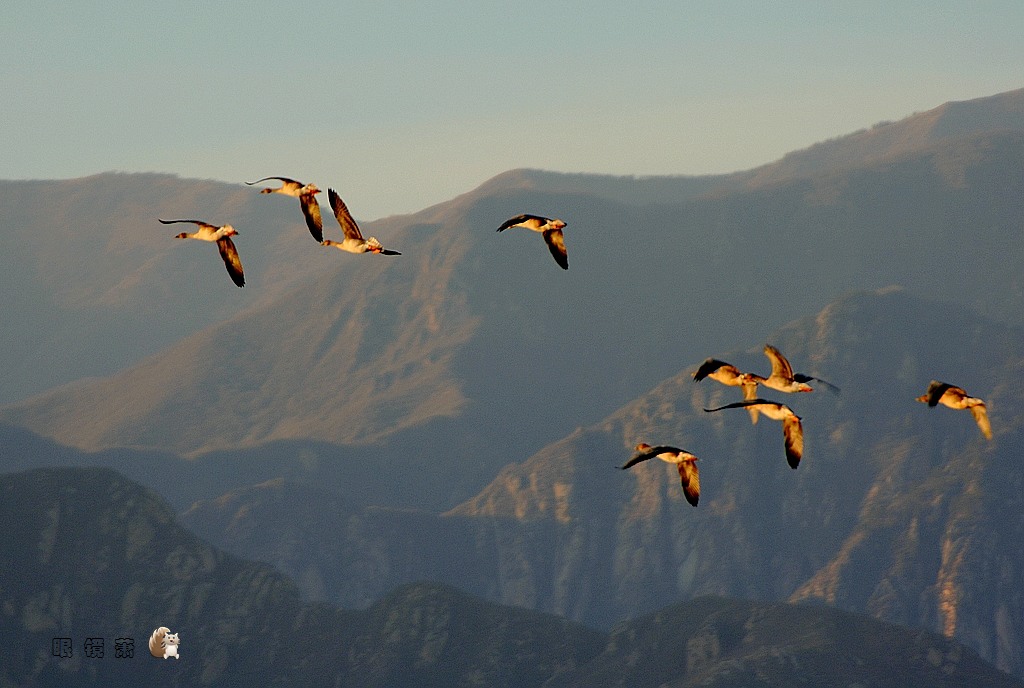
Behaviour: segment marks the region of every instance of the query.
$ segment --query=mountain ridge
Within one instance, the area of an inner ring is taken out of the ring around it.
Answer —
[[[1014,486],[1024,484],[1015,449],[1024,430],[1024,400],[1013,379],[1024,367],[1024,333],[958,305],[923,298],[895,288],[849,294],[816,313],[780,327],[767,339],[787,354],[796,368],[837,383],[843,390],[782,398],[804,418],[805,455],[796,472],[786,464],[779,425],[765,420],[753,427],[743,412],[707,414],[702,411],[740,398],[740,393],[709,380],[695,384],[691,375],[699,359],[596,423],[581,427],[522,461],[506,465],[484,490],[442,514],[365,510],[348,521],[344,538],[326,521],[305,521],[299,533],[275,523],[265,539],[226,540],[207,524],[229,517],[249,518],[238,503],[222,515],[211,501],[193,507],[185,521],[211,539],[248,556],[287,567],[287,550],[279,545],[310,533],[332,534],[328,557],[338,565],[317,568],[333,600],[359,607],[410,575],[426,575],[496,601],[545,610],[603,628],[676,600],[711,594],[752,599],[818,602],[957,637],[1005,670],[1021,673],[1024,636],[1010,620],[1022,613],[1012,590],[1024,567],[1013,543],[1024,508]],[[653,461],[623,473],[619,468],[639,441],[676,444],[700,456],[702,499],[696,510],[684,502],[674,468]],[[970,414],[915,403],[932,377],[950,380],[987,399],[995,435],[991,443],[982,438]],[[749,370],[767,372],[768,362],[758,347],[705,352]],[[459,552],[458,562],[446,562],[438,552]]]
[[[402,234],[412,253],[388,263],[362,261],[351,270],[366,287],[355,296],[347,279],[321,280],[312,290],[298,288],[289,298],[201,332],[145,362],[99,382],[51,392],[0,410],[1,417],[87,449],[115,446],[163,446],[185,453],[301,436],[343,443],[380,441],[389,432],[467,413],[466,403],[503,404],[482,384],[497,372],[505,387],[502,398],[525,394],[502,409],[518,424],[543,424],[550,419],[530,412],[532,389],[546,389],[535,397],[556,400],[585,422],[610,408],[590,409],[551,383],[559,372],[591,386],[584,398],[623,400],[638,389],[671,371],[670,333],[707,310],[740,310],[744,317],[707,321],[705,346],[716,346],[749,327],[745,316],[768,319],[763,307],[773,303],[777,320],[797,315],[796,304],[824,305],[809,283],[834,291],[837,283],[871,288],[901,280],[920,290],[936,289],[989,309],[988,314],[1012,319],[1024,304],[1010,267],[1024,248],[1011,232],[1011,194],[1024,190],[1005,171],[1024,164],[1024,134],[995,138],[989,153],[977,138],[961,145],[984,156],[946,159],[937,152],[841,176],[744,192],[717,200],[638,211],[655,240],[700,255],[706,264],[694,267],[698,283],[737,265],[759,264],[766,272],[760,279],[750,275],[728,292],[702,286],[702,301],[692,300],[674,312],[664,303],[667,322],[649,322],[630,305],[672,290],[670,251],[638,258],[622,255],[614,227],[629,225],[637,211],[584,196],[557,197],[591,219],[589,232],[575,234],[577,248],[603,279],[581,274],[551,275],[540,246],[528,236],[491,237],[485,250],[477,229],[502,206],[522,206],[518,196],[480,200],[440,225],[414,225]],[[187,395],[202,419],[226,412],[244,415],[216,425],[160,407],[157,425],[153,404],[173,403]],[[135,400],[121,412],[94,418],[63,414],[95,413],[82,395]],[[955,288],[936,271],[954,256],[975,279]],[[603,379],[575,352],[581,334],[605,358]],[[945,193],[934,205],[909,206],[891,194],[902,185],[914,195]],[[343,405],[356,395],[363,401],[335,413],[326,405],[340,396]],[[286,393],[296,409],[284,416],[272,406]],[[983,229],[967,242],[955,228],[973,224]],[[495,285],[520,284],[525,277],[533,288],[512,293]],[[773,295],[754,285],[764,279],[774,280]],[[643,270],[643,284],[629,282],[633,270]],[[248,356],[238,360],[229,352],[240,344]],[[872,205],[857,202],[865,191],[874,197]],[[631,330],[645,333],[645,342],[626,336]],[[196,349],[209,352],[210,358],[193,360]],[[683,232],[671,229],[674,218],[685,223]],[[528,386],[516,380],[533,368]],[[986,186],[997,173],[1002,189]],[[801,265],[798,273],[787,268],[794,259]],[[414,262],[415,277],[403,273]],[[941,150],[960,150],[958,142]]]
[[[820,607],[757,603],[708,597],[668,607],[619,627],[610,635],[537,612],[489,603],[447,586],[421,583],[398,587],[361,612],[298,601],[294,584],[271,568],[226,555],[175,524],[173,513],[158,496],[107,469],[61,468],[0,475],[0,511],[11,526],[0,532],[0,557],[8,574],[0,591],[0,631],[5,639],[5,661],[0,670],[0,682],[20,686],[249,685],[468,686],[621,685],[625,676],[638,686],[697,684],[736,688],[755,676],[766,685],[792,685],[793,681],[846,687],[851,678],[886,687],[913,678],[916,685],[951,687],[982,681],[994,686],[1018,686],[1022,683],[982,662],[974,652],[951,640]],[[83,657],[78,648],[85,637],[134,637],[134,656],[120,659]],[[169,662],[148,657],[144,643],[152,628],[165,624],[180,636],[179,659]],[[72,637],[72,657],[52,657],[51,642],[54,637]]]
[[[0,181],[0,246],[5,266],[0,283],[8,297],[0,310],[0,323],[21,333],[0,349],[0,355],[23,363],[0,372],[0,403],[14,403],[77,378],[107,376],[210,325],[309,282],[310,277],[330,274],[337,257],[311,243],[293,199],[265,198],[240,184],[179,178],[164,174],[103,173],[77,179]],[[385,236],[411,226],[440,222],[487,197],[520,197],[547,190],[550,205],[537,198],[537,211],[560,215],[571,203],[555,200],[551,195],[582,195],[626,206],[626,222],[637,206],[691,202],[805,177],[813,180],[825,172],[860,166],[931,144],[986,132],[1021,131],[1024,126],[1022,89],[975,100],[949,103],[929,111],[796,151],[773,163],[732,175],[624,177],[513,170],[496,176],[464,194],[414,214],[393,216],[366,223],[365,229]],[[247,290],[216,290],[221,271],[216,257],[169,240],[155,223],[156,216],[185,214],[215,221],[231,221],[240,229],[239,250],[251,282]],[[522,205],[510,205],[485,220],[484,227],[495,227],[505,212],[523,212]],[[358,211],[358,199],[348,199],[350,205]],[[570,216],[572,233],[579,222]]]

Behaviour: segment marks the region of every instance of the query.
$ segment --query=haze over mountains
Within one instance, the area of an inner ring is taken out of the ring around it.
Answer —
[[[154,175],[104,175],[70,182],[0,182],[7,301],[1,305],[7,359],[25,362],[3,371],[7,406],[0,408],[0,452],[9,470],[56,464],[108,465],[167,496],[193,531],[234,554],[271,563],[293,578],[304,596],[344,607],[366,607],[399,585],[433,579],[498,602],[549,612],[602,628],[701,595],[824,603],[959,639],[1000,668],[1024,677],[1024,564],[1017,544],[1024,533],[1022,447],[1024,343],[1024,90],[940,108],[799,151],[758,170],[705,178],[621,178],[516,170],[418,214],[361,224],[403,256],[339,256],[310,240],[294,199],[268,199],[247,188]],[[739,392],[689,375],[709,354],[763,374],[765,341],[780,347],[798,370],[833,381],[844,391],[782,398],[804,417],[807,452],[797,472],[786,467],[778,423],[751,424],[742,411],[705,414],[701,409],[739,399]],[[155,223],[156,215],[199,216],[234,223],[248,283],[244,291],[231,286],[215,253],[173,241]],[[697,510],[684,503],[673,468],[651,462],[625,472],[616,470],[638,441],[677,444],[699,455],[703,494]],[[987,400],[996,439],[986,443],[967,414],[914,403],[933,377],[958,384]],[[494,230],[503,220],[524,210],[564,218],[570,270],[557,269],[538,235]]]
[[[478,190],[418,214],[371,225],[406,255],[389,259],[332,255],[321,273],[325,251],[301,234],[301,218],[294,203],[274,203],[249,189],[230,189],[242,220],[266,208],[287,211],[285,226],[249,232],[255,256],[291,229],[290,250],[277,267],[298,271],[293,261],[314,266],[314,277],[207,328],[108,378],[75,383],[3,409],[0,418],[86,450],[132,445],[188,453],[254,447],[278,440],[316,440],[336,445],[373,444],[369,451],[402,474],[412,469],[448,502],[411,500],[410,505],[449,506],[477,490],[499,466],[533,452],[573,427],[592,423],[689,362],[740,343],[753,345],[781,323],[818,309],[849,290],[903,284],[913,291],[970,305],[991,316],[1014,322],[1024,314],[1018,268],[1024,248],[1020,227],[1024,125],[1012,132],[1013,113],[1024,113],[1024,91],[942,109],[819,146],[853,153],[816,154],[809,159],[843,160],[839,167],[818,167],[813,177],[792,178],[792,165],[780,167],[778,183],[765,168],[753,190],[724,178],[718,191],[694,197],[685,190],[706,180],[618,180],[619,189],[676,184],[681,202],[669,203],[662,191],[635,204],[589,192],[616,182],[568,175],[557,185],[550,174],[522,172],[488,182]],[[553,271],[535,235],[493,232],[501,220],[525,209],[566,217],[571,270]],[[228,300],[215,256],[200,255],[167,239],[176,259],[205,263],[201,291]],[[194,281],[156,264],[145,276],[164,288]],[[153,297],[137,333],[164,326],[163,300]],[[473,453],[475,470],[451,471],[451,453]],[[201,205],[190,196],[156,205],[154,210]],[[253,293],[269,281],[253,266]],[[983,125],[971,130],[965,113],[972,113]],[[111,331],[114,342],[133,338]]]

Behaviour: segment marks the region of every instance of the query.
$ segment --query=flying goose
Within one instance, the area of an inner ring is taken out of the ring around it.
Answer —
[[[626,464],[621,467],[624,471],[641,462],[656,457],[662,460],[676,465],[679,473],[685,498],[692,506],[696,507],[699,501],[700,491],[699,475],[696,463],[698,458],[685,450],[666,445],[652,446],[645,443],[639,443],[635,448],[636,453]]]
[[[245,282],[242,265],[235,246],[230,237],[239,234],[231,225],[217,227],[203,221],[179,219],[173,220],[164,220],[157,218],[162,224],[187,223],[195,224],[198,228],[195,232],[178,234],[175,238],[184,239],[188,238],[217,243],[218,248],[229,275],[234,283],[239,287],[244,287]]]
[[[566,225],[565,221],[529,214],[521,214],[504,222],[496,231],[500,232],[511,227],[522,227],[542,233],[551,254],[560,267],[567,271],[568,267],[567,254],[562,230]]]
[[[751,400],[756,398],[757,381],[734,366],[721,360],[709,357],[701,365],[693,374],[694,381],[699,382],[707,377],[727,386],[739,386],[743,388],[744,400]],[[748,409],[753,424],[757,424],[758,416],[758,411],[754,408]]]
[[[982,433],[988,440],[992,440],[992,430],[987,414],[986,404],[982,399],[969,396],[965,390],[959,387],[938,381],[932,380],[925,394],[915,399],[920,402],[927,403],[929,407],[935,407],[938,403],[956,410],[968,409],[972,415]]]
[[[840,391],[838,387],[826,381],[819,378],[800,373],[794,373],[791,365],[784,355],[772,345],[766,344],[763,349],[764,353],[769,359],[772,365],[772,371],[767,379],[754,374],[748,374],[749,378],[755,382],[776,390],[788,393],[803,392],[810,392],[814,389],[806,383],[813,381],[820,382],[836,394]]]
[[[803,454],[803,435],[801,419],[787,405],[757,398],[710,409],[705,408],[704,412],[713,412],[731,408],[755,408],[760,413],[773,420],[782,421],[785,441],[785,449],[787,461],[792,469],[797,469]]]
[[[699,382],[705,378],[709,378],[717,381],[726,386],[745,386],[744,374],[739,369],[732,365],[721,360],[709,357],[704,361],[692,375],[695,382]]]
[[[271,180],[277,180],[282,182],[282,186],[278,188],[265,188],[260,191],[261,194],[279,193],[285,195],[298,198],[308,228],[314,239],[321,243],[323,242],[323,235],[321,213],[315,194],[322,192],[315,184],[306,184],[284,177],[267,177],[253,182],[245,182],[248,186]]]
[[[401,255],[400,252],[385,249],[375,237],[364,239],[357,224],[352,217],[346,205],[334,190],[329,188],[328,193],[331,206],[345,237],[341,243],[330,240],[325,240],[321,243],[325,246],[332,246],[344,251],[352,253],[363,253],[368,252],[386,255]]]

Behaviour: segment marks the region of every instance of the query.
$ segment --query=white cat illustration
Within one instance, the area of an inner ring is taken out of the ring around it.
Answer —
[[[178,653],[179,639],[177,633],[173,634],[169,633],[165,635],[164,640],[165,645],[163,658],[165,659],[172,656],[176,659],[180,658]]]

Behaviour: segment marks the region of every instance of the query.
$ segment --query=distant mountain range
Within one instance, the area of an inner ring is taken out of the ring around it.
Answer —
[[[0,636],[5,640],[0,684],[16,686],[242,686],[259,685],[352,686],[552,686],[657,685],[778,686],[805,683],[821,686],[875,685],[880,686],[1022,686],[955,641],[824,608],[753,603],[707,598],[675,606],[618,628],[611,636],[541,613],[488,603],[443,586],[424,584],[400,588],[365,611],[347,611],[298,601],[296,587],[272,569],[223,554],[176,525],[173,512],[153,493],[106,469],[44,469],[0,477],[0,513],[6,526],[0,533],[0,563],[5,574],[0,591]],[[179,660],[152,658],[145,647],[150,633],[160,625],[179,635]],[[103,656],[85,653],[86,638],[104,638]],[[70,657],[53,655],[53,638],[70,639]],[[115,638],[121,641],[132,640],[130,656],[115,656]]]
[[[194,504],[182,517],[188,527],[235,553],[275,564],[301,581],[306,594],[346,605],[364,606],[397,584],[425,579],[439,580],[497,601],[556,613],[600,627],[687,598],[709,594],[761,599],[822,602],[960,638],[999,666],[1014,673],[1024,673],[1024,636],[1014,620],[1024,616],[1016,591],[1024,577],[1024,559],[1014,543],[1024,523],[1024,469],[1020,461],[1024,398],[1017,382],[1024,367],[1024,331],[986,320],[965,309],[890,290],[852,295],[777,332],[771,338],[800,368],[841,385],[838,397],[823,391],[784,398],[803,416],[806,456],[796,472],[787,467],[779,424],[765,419],[753,427],[742,410],[709,415],[701,411],[740,398],[739,393],[709,380],[696,384],[690,375],[697,361],[598,423],[576,431],[522,463],[508,466],[477,496],[442,515],[378,508],[355,511],[315,496],[311,489],[271,482]],[[624,474],[617,470],[638,441],[677,444],[699,455],[703,495],[698,509],[685,504],[672,466],[643,464]],[[996,437],[987,443],[967,413],[915,403],[932,377],[954,380],[986,398]],[[756,349],[719,354],[746,370],[765,370],[769,362]]]
[[[686,178],[646,181],[522,172],[500,178],[450,202],[370,227],[403,251],[404,256],[330,256],[304,235],[296,203],[278,204],[248,189],[231,189],[232,206],[184,196],[189,185],[160,178],[130,179],[136,188],[149,181],[168,198],[143,207],[162,215],[177,207],[215,206],[219,215],[253,219],[279,210],[291,232],[279,263],[275,247],[286,238],[280,226],[252,231],[251,251],[270,269],[284,270],[289,278],[313,265],[313,273],[277,291],[257,275],[250,287],[266,295],[243,312],[204,328],[111,377],[78,381],[0,410],[0,419],[85,450],[125,447],[153,448],[196,456],[213,451],[252,449],[280,441],[323,442],[380,462],[390,485],[416,473],[420,489],[399,491],[406,504],[439,509],[473,495],[503,465],[537,451],[572,428],[593,423],[706,352],[724,350],[762,338],[780,323],[813,312],[848,291],[902,284],[912,291],[968,305],[1002,321],[1019,322],[1024,314],[1020,200],[1024,195],[1024,131],[1008,128],[1016,113],[1024,124],[1024,91],[942,109],[828,143],[776,174],[762,168],[758,184],[726,182],[715,190]],[[145,284],[201,283],[187,309],[207,314],[234,296],[214,255],[198,272],[198,255],[167,239],[157,253],[192,267],[187,276],[154,267]],[[503,219],[525,210],[566,217],[571,270],[557,271],[536,235],[493,232]],[[133,299],[147,313],[108,331],[112,349],[178,318],[163,311],[164,298]],[[102,177],[104,195],[124,203],[126,186]],[[103,265],[133,262],[104,248]],[[150,254],[153,242],[135,234],[135,250]],[[335,461],[335,451],[312,451],[319,461]],[[666,202],[670,185],[677,184],[679,201]],[[108,233],[97,238],[102,247],[119,240]],[[93,342],[87,349],[105,357],[106,348]],[[71,231],[63,221],[50,234]]]
[[[796,472],[786,466],[779,424],[766,420],[752,427],[743,411],[707,415],[700,410],[739,398],[738,391],[690,378],[697,360],[605,419],[560,439],[521,464],[508,465],[480,494],[444,514],[361,504],[361,486],[373,477],[338,473],[335,465],[225,456],[184,461],[165,454],[109,451],[91,455],[53,445],[21,431],[21,441],[0,446],[9,466],[24,467],[43,461],[99,464],[116,467],[175,498],[188,528],[236,555],[271,563],[294,579],[305,596],[348,607],[365,607],[401,584],[436,580],[493,600],[550,612],[601,627],[699,595],[820,602],[957,637],[1003,669],[1020,675],[1024,636],[1013,620],[1024,617],[1016,592],[1024,573],[1016,536],[1024,525],[1019,452],[1024,402],[1016,382],[1024,365],[1024,332],[956,307],[892,289],[846,296],[817,314],[791,323],[770,337],[799,368],[841,385],[838,397],[823,391],[784,398],[804,417],[806,456]],[[660,463],[618,471],[636,441],[677,443],[701,456],[702,500],[697,510],[684,503],[673,469]],[[932,377],[954,381],[986,398],[996,437],[984,441],[969,414],[914,403]],[[766,370],[769,361],[756,349],[713,353],[748,370]]]
[[[105,175],[61,182],[0,182],[0,284],[8,296],[0,306],[0,355],[12,362],[0,374],[0,456],[7,471],[47,466],[103,466],[160,492],[195,533],[233,557],[193,539],[197,553],[173,559],[172,576],[202,570],[209,591],[242,574],[255,597],[264,577],[276,606],[268,618],[333,619],[338,607],[370,610],[398,586],[435,581],[495,602],[553,614],[603,630],[579,642],[573,662],[547,655],[535,681],[583,681],[574,670],[625,645],[616,624],[698,597],[732,621],[784,601],[827,605],[955,638],[1003,670],[1024,677],[1023,529],[1024,319],[1024,90],[939,108],[792,153],[773,165],[721,177],[621,178],[516,169],[444,204],[362,226],[404,254],[395,257],[336,255],[310,240],[295,200],[262,197],[251,188],[157,175]],[[707,355],[766,374],[765,342],[784,350],[797,369],[840,385],[841,394],[764,395],[790,404],[804,419],[806,456],[796,472],[785,465],[779,423],[765,419],[753,427],[743,411],[702,412],[741,397],[711,380],[694,383],[690,374]],[[155,216],[201,216],[235,224],[249,283],[243,291],[231,285],[214,251],[172,241]],[[657,461],[618,471],[637,441],[677,444],[699,455],[703,492],[698,509],[684,503],[673,468]],[[968,414],[915,403],[932,378],[956,383],[987,400],[996,437],[985,442]],[[539,237],[525,231],[494,232],[503,220],[525,210],[564,218],[570,270],[555,265]],[[94,589],[35,588],[45,574],[32,568],[10,590],[34,594],[7,609],[42,608],[53,618]],[[139,520],[119,500],[125,479],[96,471],[119,490],[94,492],[75,514],[122,506],[110,522]],[[181,620],[201,605],[176,588],[155,609]],[[438,684],[501,673],[478,656]],[[653,684],[750,679],[747,673],[689,673]],[[747,647],[719,640],[723,667],[747,666]],[[304,668],[255,663],[253,671],[303,677]],[[144,521],[172,525],[173,514],[153,504]],[[52,671],[31,650],[18,671]],[[210,655],[201,676],[219,676],[226,661]],[[265,567],[249,570],[236,556],[271,563],[295,582]],[[942,671],[950,649],[919,655]],[[122,556],[92,541],[95,556]],[[762,601],[731,612],[734,598]],[[556,624],[544,633],[583,635]],[[6,624],[29,617],[7,611]],[[28,539],[12,551],[34,551]]]

